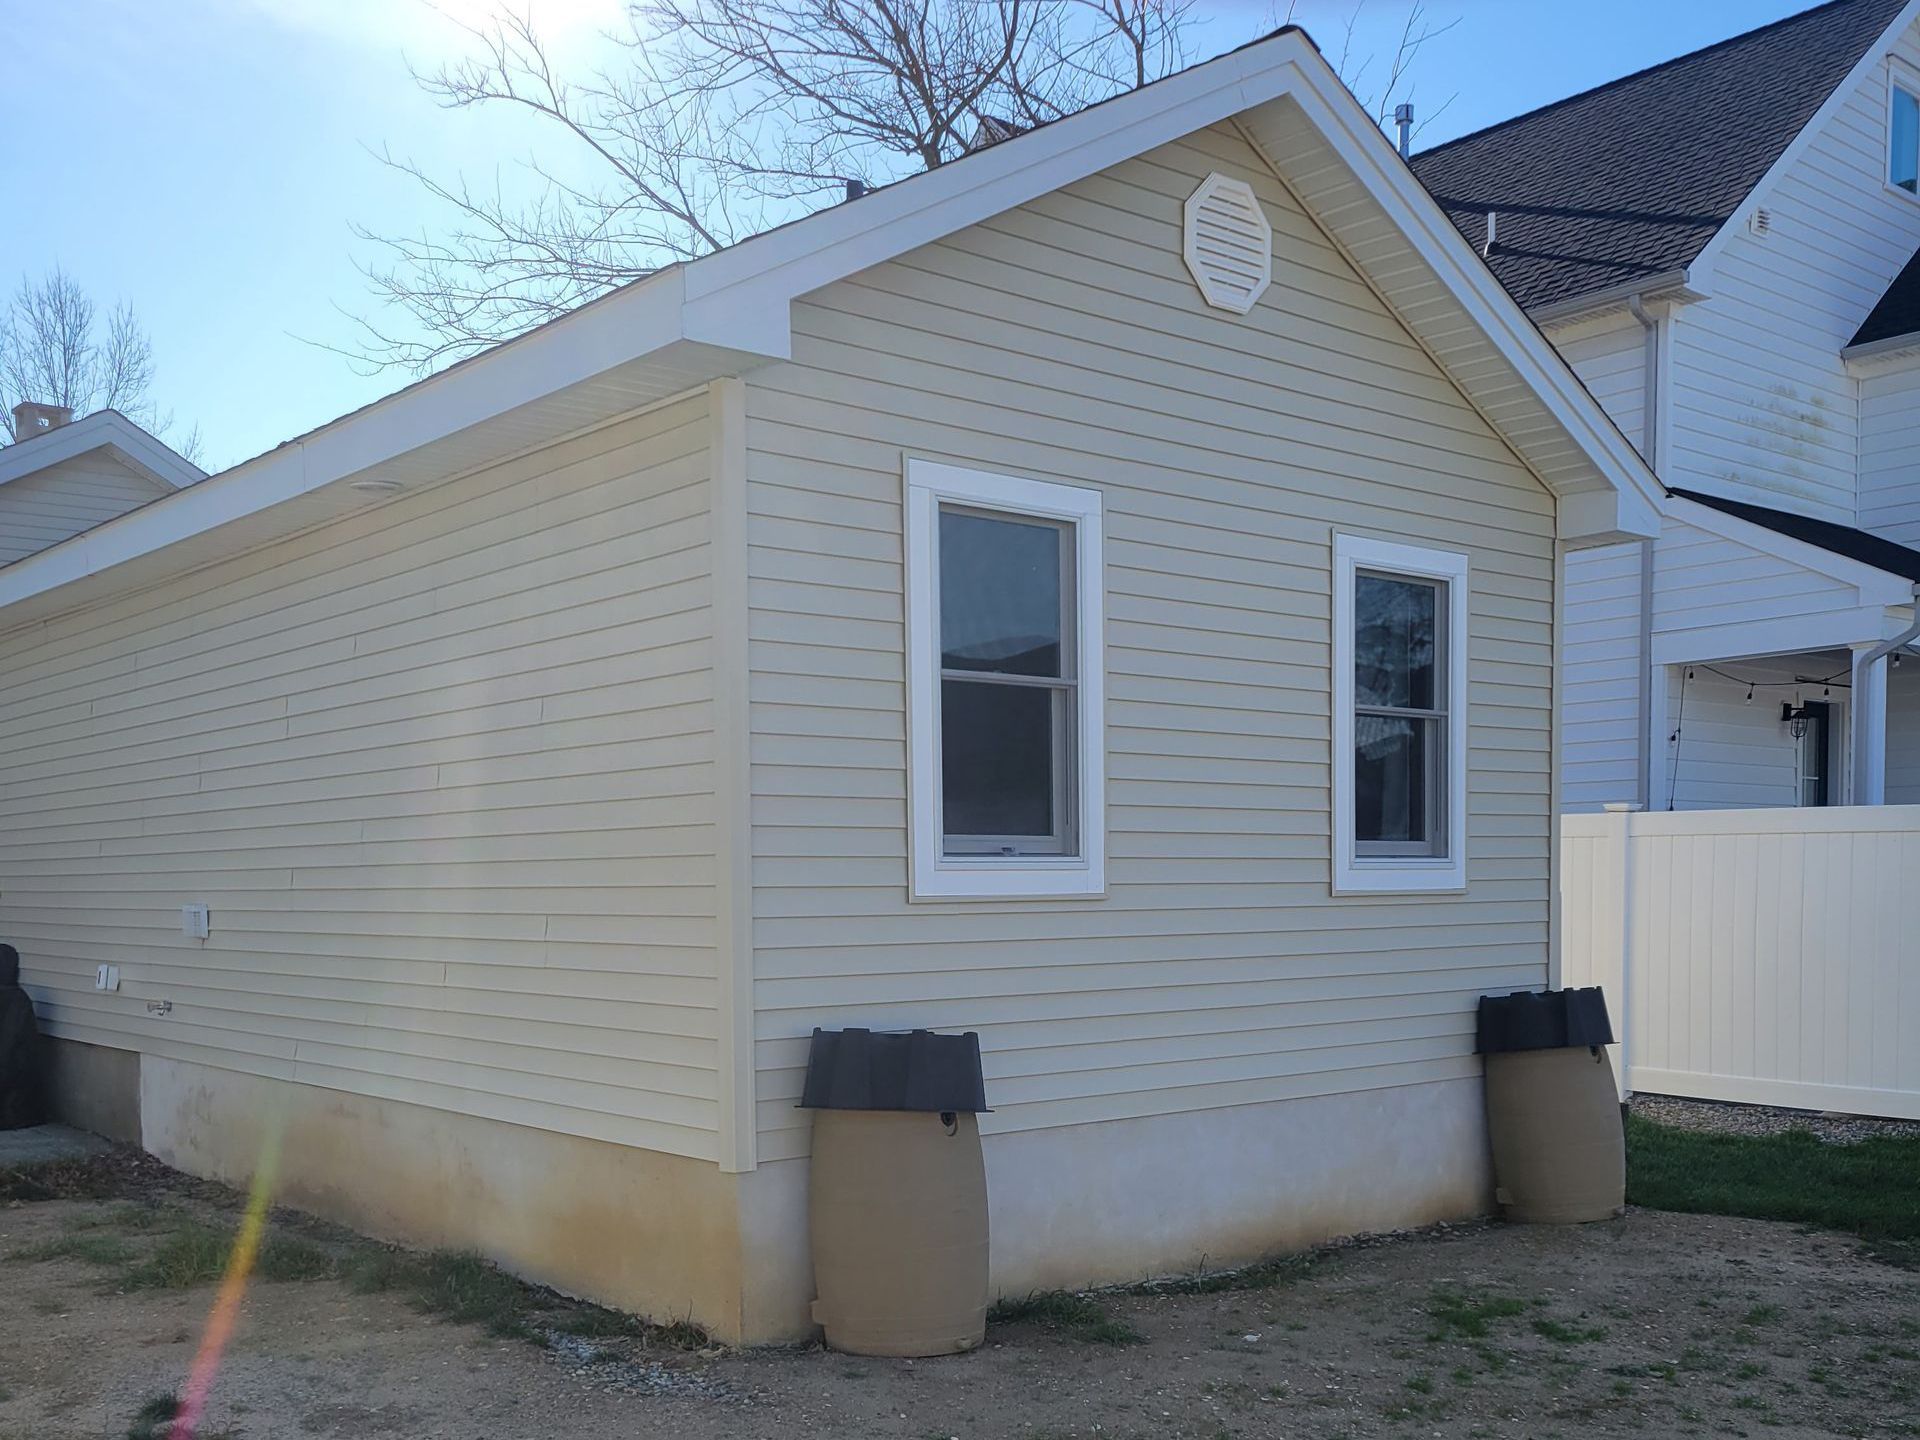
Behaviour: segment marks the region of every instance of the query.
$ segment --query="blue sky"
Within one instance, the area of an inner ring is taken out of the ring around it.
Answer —
[[[235,463],[407,383],[400,371],[365,375],[322,345],[353,345],[352,314],[375,306],[353,261],[369,256],[352,225],[390,232],[432,228],[441,217],[412,182],[383,168],[368,150],[386,145],[435,172],[489,179],[530,152],[561,156],[538,130],[511,116],[440,110],[414,86],[407,68],[456,56],[466,38],[450,18],[483,18],[487,0],[302,0],[67,0],[11,9],[0,121],[0,287],[60,265],[103,304],[128,300],[152,335],[158,363],[157,400],[185,423],[199,423],[210,469]],[[1459,21],[1422,51],[1414,77],[1423,114],[1454,97],[1420,137],[1431,144],[1807,7],[1803,0],[1612,0],[1601,6],[1531,0],[1428,0],[1435,18]],[[598,35],[619,20],[619,0],[530,0],[534,18],[565,59],[583,65],[610,48]],[[1272,27],[1286,0],[1199,0],[1198,52],[1212,54]],[[1406,10],[1400,0],[1362,0],[1353,49],[1383,67]],[[1297,0],[1292,15],[1337,59],[1353,0]]]

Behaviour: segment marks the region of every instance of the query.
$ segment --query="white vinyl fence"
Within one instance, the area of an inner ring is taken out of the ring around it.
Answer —
[[[1571,815],[1562,819],[1563,984],[1604,986],[1619,1045],[1615,1064],[1624,1090],[1920,1119],[1920,805]]]

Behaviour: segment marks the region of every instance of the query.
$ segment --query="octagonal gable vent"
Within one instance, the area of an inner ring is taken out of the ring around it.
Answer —
[[[1215,173],[1208,176],[1185,203],[1184,258],[1204,298],[1210,306],[1243,314],[1249,311],[1269,285],[1271,277],[1271,228],[1249,184]]]

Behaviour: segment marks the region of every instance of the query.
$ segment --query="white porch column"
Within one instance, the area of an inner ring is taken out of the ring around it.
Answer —
[[[1853,792],[1849,800],[1856,805],[1884,805],[1886,765],[1887,660],[1884,656],[1867,664],[1861,663],[1876,646],[1870,643],[1854,645],[1851,699],[1851,723]]]

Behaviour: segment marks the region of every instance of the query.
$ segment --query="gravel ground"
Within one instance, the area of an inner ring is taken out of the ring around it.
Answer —
[[[1635,1095],[1630,1102],[1632,1113],[1652,1122],[1688,1131],[1755,1136],[1776,1134],[1803,1128],[1827,1143],[1850,1144],[1876,1137],[1920,1136],[1920,1122],[1653,1095]]]

